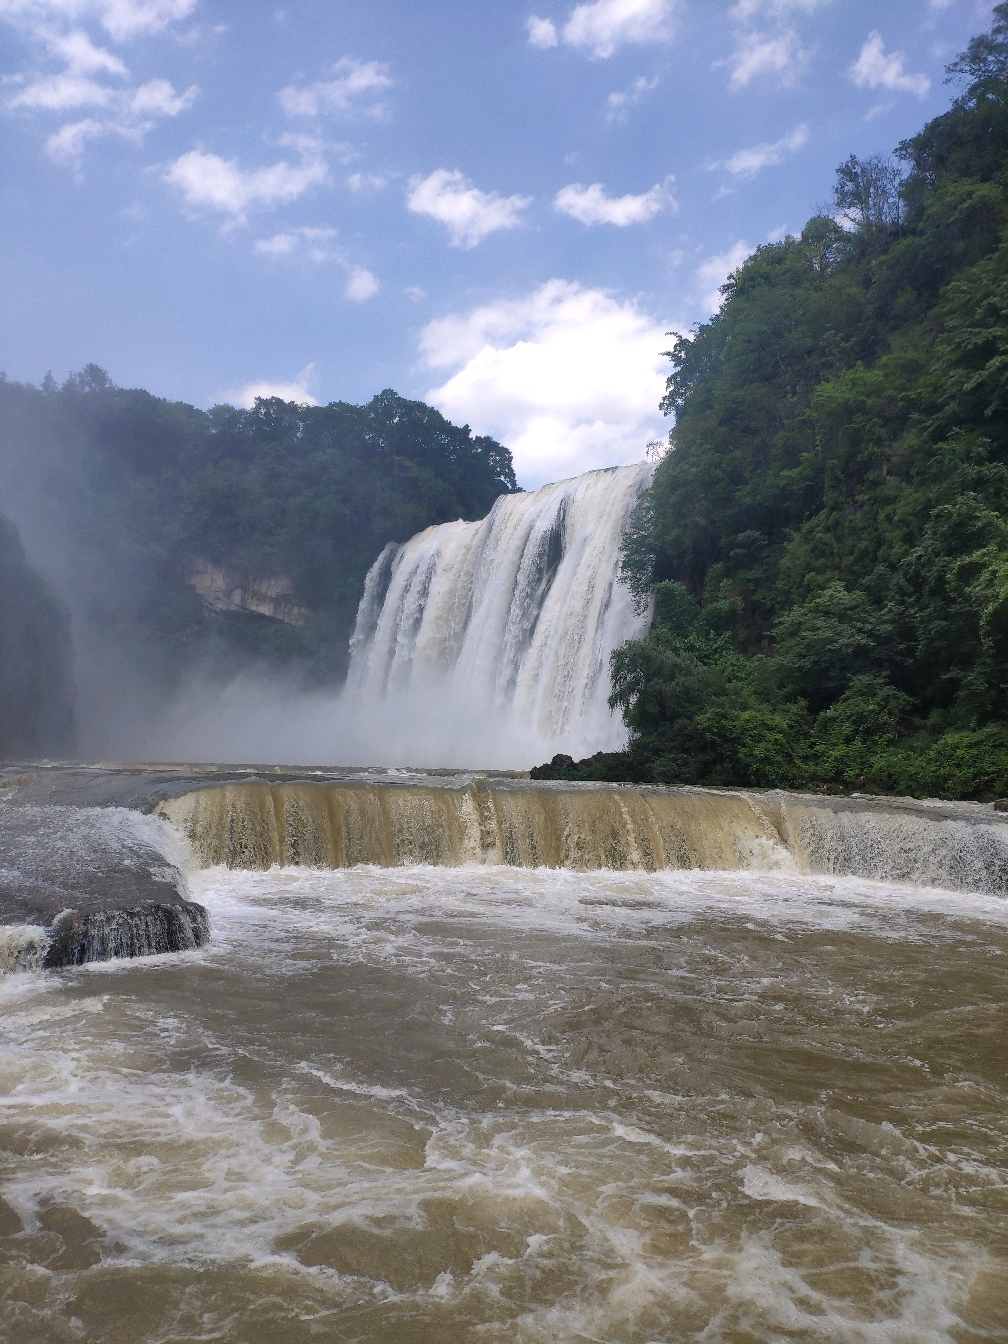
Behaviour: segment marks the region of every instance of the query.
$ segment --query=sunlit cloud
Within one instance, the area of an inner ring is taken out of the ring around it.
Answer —
[[[356,264],[351,269],[344,292],[346,297],[352,301],[360,303],[368,300],[378,292],[380,286],[375,276],[367,269]]]
[[[332,78],[304,86],[287,85],[278,93],[278,100],[286,115],[316,118],[324,114],[344,115],[352,111],[359,111],[371,116],[380,117],[385,114],[384,104],[372,97],[375,93],[393,86],[393,81],[388,72],[388,66],[375,61],[362,62],[345,55],[331,69]]]
[[[236,389],[228,390],[220,394],[220,399],[223,403],[251,410],[257,398],[271,398],[276,397],[282,400],[299,404],[318,405],[318,401],[309,390],[308,384],[315,367],[314,363],[309,363],[294,379],[288,381],[265,379],[251,381]]]
[[[283,160],[264,168],[245,170],[235,161],[194,149],[170,163],[163,173],[163,180],[180,192],[187,205],[196,210],[204,209],[231,216],[239,222],[252,207],[266,208],[292,203],[312,188],[329,182],[329,168],[323,159],[308,157],[299,165]]]
[[[699,298],[703,308],[707,314],[712,314],[720,308],[722,297],[720,290],[730,275],[740,267],[753,250],[747,242],[739,240],[728,251],[710,257],[701,262],[696,271],[696,278]]]
[[[624,45],[652,45],[668,41],[673,36],[674,0],[594,0],[594,3],[579,4],[571,12],[563,31],[564,42],[598,59],[608,58]]]
[[[891,91],[910,92],[922,99],[930,90],[930,79],[923,73],[913,74],[905,71],[906,55],[901,51],[886,54],[882,36],[874,30],[864,44],[858,58],[850,67],[850,75],[857,87],[871,89],[884,88]]]
[[[808,142],[809,134],[807,124],[801,124],[787,135],[773,142],[764,143],[737,151],[726,160],[711,165],[712,168],[723,167],[734,176],[752,177],[764,168],[779,164],[788,153],[798,150]]]
[[[596,183],[586,187],[578,183],[565,186],[556,195],[554,205],[556,209],[587,226],[606,223],[621,227],[649,221],[666,208],[676,208],[676,203],[663,185],[657,184],[646,193],[619,197],[608,197],[602,184]]]
[[[492,434],[511,449],[519,479],[528,487],[602,466],[642,459],[646,444],[665,431],[658,405],[664,391],[667,363],[661,352],[668,348],[666,327],[633,302],[621,301],[604,290],[554,279],[522,298],[501,300],[431,322],[423,331],[419,349],[429,368],[451,373],[447,380],[429,390],[425,398],[458,423],[469,423],[476,432]]]
[[[76,112],[78,120],[66,121],[46,137],[46,150],[55,161],[80,172],[86,145],[109,136],[140,144],[159,119],[175,117],[192,106],[200,92],[196,84],[179,93],[168,79],[154,77],[138,87],[132,87],[130,71],[121,57],[97,44],[77,23],[85,20],[99,23],[114,42],[158,33],[195,9],[195,0],[111,0],[84,4],[83,0],[0,0],[0,19],[18,30],[42,63],[56,63],[63,68],[47,72],[35,66],[7,77],[3,110],[25,116],[61,119]]]
[[[729,86],[734,92],[744,88],[755,80],[770,77],[785,87],[793,84],[807,63],[808,56],[795,29],[786,29],[775,33],[747,32],[737,36],[735,50],[727,57],[713,63],[712,68],[727,67],[730,71]]]
[[[409,211],[437,220],[447,228],[452,245],[471,249],[493,232],[517,228],[522,222],[522,214],[533,198],[514,195],[505,198],[494,192],[485,192],[477,188],[458,170],[438,169],[425,178],[415,177],[411,182],[407,202]]]
[[[530,44],[541,49],[547,49],[557,46],[558,40],[556,29],[551,20],[532,16],[527,21],[527,28]]]

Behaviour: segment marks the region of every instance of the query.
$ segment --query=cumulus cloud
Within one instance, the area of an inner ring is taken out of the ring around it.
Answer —
[[[422,332],[419,351],[431,370],[452,371],[446,381],[428,391],[425,398],[458,423],[470,423],[477,432],[492,434],[511,449],[520,481],[529,487],[594,468],[642,459],[646,443],[664,432],[658,404],[663,394],[667,367],[661,352],[669,347],[665,327],[634,303],[619,300],[604,290],[553,279],[523,298],[501,300],[431,322]]]
[[[700,297],[704,310],[709,314],[716,312],[720,307],[722,300],[720,289],[730,275],[743,263],[753,250],[745,240],[739,240],[727,252],[709,257],[698,266],[696,276]]]
[[[364,267],[356,265],[351,268],[344,292],[346,297],[355,302],[363,302],[374,296],[379,291],[379,283],[374,275]]]
[[[607,121],[626,121],[628,108],[639,103],[644,96],[655,89],[660,81],[658,75],[650,79],[640,75],[630,86],[627,90],[613,92],[608,95],[607,102]]]
[[[232,216],[236,222],[244,220],[246,212],[253,207],[268,208],[293,202],[314,186],[321,185],[329,180],[329,168],[323,159],[307,156],[299,165],[282,160],[268,167],[244,171],[236,161],[194,149],[170,163],[163,174],[163,180],[179,191],[188,205],[194,209],[205,209]]]
[[[728,159],[711,167],[725,167],[731,174],[750,178],[766,167],[778,165],[788,152],[793,152],[805,145],[808,140],[808,126],[802,123],[787,135],[773,142],[764,143],[748,148],[739,150]]]
[[[563,31],[564,42],[600,60],[609,57],[620,47],[627,44],[650,45],[670,40],[673,33],[674,0],[594,0],[594,3],[579,3],[571,12]]]
[[[850,67],[851,78],[859,88],[875,89],[881,87],[891,91],[909,92],[923,98],[930,89],[930,80],[924,73],[914,74],[905,71],[906,55],[902,52],[886,53],[882,38],[878,31],[873,31],[864,44],[858,58]]]
[[[6,79],[10,91],[2,102],[6,112],[63,118],[68,114],[89,112],[82,120],[64,122],[45,139],[48,152],[56,161],[79,170],[87,143],[110,136],[140,144],[159,118],[176,116],[190,107],[200,92],[195,84],[179,94],[169,80],[157,77],[133,88],[130,73],[122,58],[96,43],[88,32],[76,25],[83,21],[98,22],[114,41],[158,33],[193,10],[194,0],[0,0],[0,18],[20,31],[37,57],[35,65]],[[58,71],[39,69],[39,62],[60,65]]]
[[[502,197],[496,192],[484,192],[476,187],[458,170],[438,169],[425,178],[417,176],[411,180],[407,203],[410,212],[428,216],[445,225],[454,246],[472,248],[494,231],[516,228],[522,221],[521,214],[531,202],[533,198],[518,196]]]
[[[361,111],[368,115],[379,117],[385,114],[384,104],[372,97],[376,92],[389,88],[393,82],[388,72],[388,66],[375,61],[361,62],[350,56],[344,56],[331,69],[332,78],[304,86],[287,86],[279,91],[278,100],[286,115],[316,118],[324,114],[346,114],[352,111]]]
[[[541,49],[548,49],[556,46],[558,41],[556,29],[551,20],[532,16],[527,21],[527,28],[530,44]]]
[[[621,227],[648,221],[668,206],[675,208],[676,204],[664,185],[658,184],[642,195],[625,195],[621,197],[607,197],[602,183],[595,183],[587,187],[578,183],[565,186],[556,194],[554,208],[588,226],[605,223]]]
[[[779,83],[785,86],[792,85],[807,62],[808,57],[795,30],[787,29],[775,33],[749,32],[738,35],[734,51],[728,57],[713,63],[712,68],[728,67],[730,71],[729,86],[734,92],[745,87],[757,78],[776,77]]]
[[[292,381],[280,381],[265,379],[250,382],[236,389],[226,391],[221,394],[221,402],[251,410],[257,397],[266,398],[277,397],[285,401],[318,406],[318,402],[308,389],[308,381],[311,377],[314,369],[314,363],[309,363]]]

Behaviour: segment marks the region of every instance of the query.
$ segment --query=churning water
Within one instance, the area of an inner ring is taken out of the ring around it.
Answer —
[[[791,872],[579,871],[489,866],[191,871],[191,895],[209,910],[215,941],[200,951],[0,981],[0,1334],[10,1341],[679,1340],[967,1341],[1008,1338],[1008,906],[1003,897]]]
[[[348,689],[365,707],[405,701],[415,715],[429,712],[428,706],[449,705],[459,729],[441,748],[463,749],[450,763],[510,764],[539,759],[561,748],[582,755],[623,745],[624,725],[607,708],[609,655],[624,641],[644,634],[649,616],[634,612],[629,590],[618,581],[621,538],[654,468],[647,463],[592,472],[524,494],[501,496],[485,520],[433,526],[402,545],[390,544],[369,571],[353,637]],[[482,726],[482,751],[472,752],[472,721]]]

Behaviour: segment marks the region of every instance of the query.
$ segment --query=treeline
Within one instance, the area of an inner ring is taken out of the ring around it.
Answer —
[[[622,712],[631,734],[628,751],[579,763],[559,758],[542,775],[724,785],[806,787],[979,798],[1008,795],[1008,4],[999,4],[990,32],[976,38],[948,71],[966,86],[947,112],[897,148],[894,160],[850,158],[837,172],[834,213],[812,219],[799,236],[760,249],[728,280],[717,316],[674,344],[663,409],[676,417],[668,449],[625,546],[624,573],[639,601],[654,600],[653,631],[613,655],[611,705]]]
[[[208,411],[115,386],[103,370],[91,364],[59,387],[50,376],[41,388],[0,380],[0,496],[31,550],[71,605],[77,630],[92,651],[114,646],[148,683],[167,685],[195,660],[217,660],[226,670],[254,658],[297,667],[320,680],[338,681],[346,670],[348,641],[367,570],[387,542],[402,541],[432,523],[484,517],[499,494],[517,489],[510,453],[495,441],[451,424],[432,408],[385,391],[363,406],[337,402],[320,408],[261,398],[250,411],[222,404]],[[273,618],[269,600],[256,602],[256,592],[279,593],[296,619]]]

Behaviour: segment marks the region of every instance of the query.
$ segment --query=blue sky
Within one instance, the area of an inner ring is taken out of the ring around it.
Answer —
[[[50,368],[59,380],[93,359],[119,383],[205,406],[271,392],[303,400],[365,400],[388,385],[507,443],[524,486],[639,457],[665,426],[659,413],[669,329],[685,330],[711,313],[725,274],[756,246],[798,228],[830,194],[835,166],[850,153],[888,151],[949,103],[943,67],[990,18],[988,0],[617,0],[468,3],[225,3],[221,0],[0,0],[0,365],[11,378],[39,382]]]

